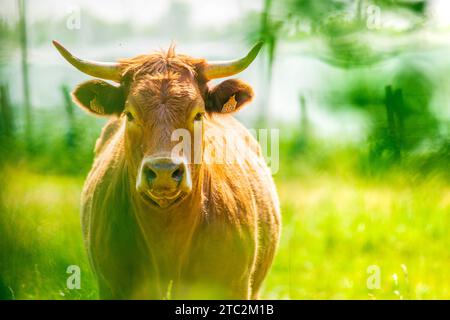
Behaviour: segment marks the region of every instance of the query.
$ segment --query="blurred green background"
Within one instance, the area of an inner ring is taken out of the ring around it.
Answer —
[[[450,169],[450,2],[443,0],[396,0],[324,1],[304,0],[217,1],[183,0],[159,1],[55,1],[0,0],[0,299],[96,299],[97,290],[82,243],[79,210],[80,191],[93,159],[93,146],[106,120],[87,115],[70,102],[70,90],[87,77],[64,62],[51,46],[51,39],[57,39],[82,57],[98,60],[114,60],[168,47],[172,39],[178,43],[178,52],[210,59],[225,59],[241,56],[255,40],[263,39],[266,44],[261,55],[240,77],[253,85],[257,96],[254,103],[237,115],[249,128],[276,128],[280,130],[279,171],[274,174],[281,200],[283,229],[279,250],[260,297],[267,299],[450,299]],[[68,289],[66,270],[71,264],[81,267],[81,289]],[[374,265],[380,272],[380,285],[375,288],[367,284]]]

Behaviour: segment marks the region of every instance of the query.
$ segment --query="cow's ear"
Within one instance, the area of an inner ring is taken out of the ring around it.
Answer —
[[[102,80],[96,79],[82,83],[76,87],[72,94],[75,102],[81,107],[97,115],[118,115],[123,111],[125,102],[123,90],[121,86],[114,86]]]
[[[219,84],[208,91],[208,96],[206,100],[206,108],[207,112],[228,113],[234,112],[239,110],[246,104],[251,101],[254,95],[253,90],[248,84],[240,80],[236,79],[229,79]]]

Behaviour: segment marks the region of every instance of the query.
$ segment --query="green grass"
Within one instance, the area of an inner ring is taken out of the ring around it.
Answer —
[[[3,192],[3,212],[0,212],[0,278],[16,299],[86,299],[95,298],[97,294],[93,277],[90,271],[82,241],[79,211],[79,199],[83,179],[70,177],[36,174],[14,168],[8,168],[5,173],[5,179],[7,183]],[[65,272],[70,265],[77,265],[81,268],[82,276],[81,290],[67,290],[66,280],[70,275]]]
[[[266,285],[263,296],[268,298],[297,299],[441,299],[450,297],[450,237],[448,231],[450,224],[450,190],[443,181],[430,179],[425,182],[401,181],[368,182],[358,179],[331,178],[326,176],[311,178],[305,181],[279,181],[278,186],[281,199],[283,216],[283,234],[278,255]],[[379,290],[369,290],[366,284],[368,276],[367,267],[377,265],[381,272],[381,285]]]
[[[412,178],[388,179],[381,181],[366,181],[361,178],[344,178],[331,175],[285,179],[281,177],[276,178],[282,205],[283,231],[278,253],[262,293],[264,299],[450,299],[450,237],[448,230],[450,223],[450,188],[443,179],[435,178],[419,181]],[[3,208],[0,213],[0,279],[16,299],[90,299],[98,297],[94,279],[89,268],[82,241],[79,214],[79,198],[84,178],[34,173],[19,168],[8,167],[4,175]],[[81,270],[81,290],[70,290],[66,288],[67,270],[68,265],[79,265]],[[378,265],[381,271],[381,289],[367,289],[367,268],[372,265]]]

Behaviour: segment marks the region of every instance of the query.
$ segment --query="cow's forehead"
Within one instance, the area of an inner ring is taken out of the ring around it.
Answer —
[[[196,75],[196,66],[201,61],[188,56],[175,54],[173,46],[166,52],[157,52],[152,54],[139,56],[129,59],[121,61],[124,75],[126,79],[129,79],[129,93],[135,102],[141,109],[150,110],[156,108],[161,105],[169,106],[173,109],[181,109],[185,110],[188,106],[193,105],[195,100],[201,100],[199,86]]]
[[[156,52],[151,54],[138,56],[128,59],[122,59],[120,62],[123,77],[130,76],[134,79],[149,75],[155,77],[161,76],[165,77],[173,75],[177,75],[180,77],[195,78],[196,71],[196,67],[205,61],[202,59],[197,59],[184,55],[179,55],[174,53],[174,49],[172,47],[167,53],[161,52]]]
[[[170,106],[173,108],[180,108],[185,109],[198,99],[199,95],[199,90],[194,80],[177,74],[148,74],[140,77],[132,83],[130,93],[133,97],[133,101],[138,104],[139,107],[147,109],[151,109],[159,105],[165,105]]]

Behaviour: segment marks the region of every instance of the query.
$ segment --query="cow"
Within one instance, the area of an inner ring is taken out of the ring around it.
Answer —
[[[246,56],[235,60],[215,62],[176,53],[173,44],[169,49],[110,62],[99,62],[81,59],[72,54],[57,41],[53,41],[54,46],[67,61],[82,72],[95,78],[78,85],[71,94],[77,105],[93,114],[110,118],[95,145],[95,159],[84,185],[81,198],[81,217],[83,236],[91,267],[97,280],[100,299],[258,299],[261,286],[272,264],[280,236],[281,221],[278,197],[271,173],[263,158],[259,145],[250,132],[231,115],[250,102],[255,94],[247,83],[237,79],[228,79],[214,86],[209,80],[232,76],[246,69],[255,58],[263,43],[257,43]],[[246,153],[234,149],[234,161],[204,161],[204,150],[210,150],[211,160],[230,138],[244,143]],[[173,152],[181,141],[173,138],[173,133],[179,131],[192,134],[180,152]],[[196,138],[195,128],[201,128]]]

